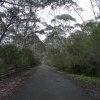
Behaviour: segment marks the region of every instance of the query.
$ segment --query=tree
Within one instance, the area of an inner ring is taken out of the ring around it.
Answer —
[[[100,74],[100,66],[99,68],[100,64],[100,55],[99,50],[100,52],[100,45],[99,47],[100,43],[100,27],[99,29],[100,25],[99,23],[97,27],[96,25],[92,30],[90,37],[91,51],[91,59],[92,57],[91,62],[95,67],[96,69],[96,74],[99,75],[100,75],[99,72]]]

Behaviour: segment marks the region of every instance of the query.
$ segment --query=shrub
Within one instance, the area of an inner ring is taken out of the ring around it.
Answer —
[[[17,59],[19,58],[19,52],[17,47],[13,45],[6,45],[4,46],[3,46],[1,51],[0,52],[0,57],[4,59],[7,64],[15,64]]]
[[[36,65],[38,63],[38,59],[34,56],[34,54],[31,49],[27,48],[21,49],[18,48],[14,45],[3,45],[5,46],[0,46],[0,76],[4,76],[11,75],[13,73],[21,71],[24,69],[27,69],[28,67]]]
[[[23,48],[25,49],[22,49],[22,54],[25,58],[26,56],[27,61],[29,62],[29,66],[34,66],[35,64],[35,58],[34,54],[31,49],[27,48]]]
[[[20,71],[27,68],[29,66],[29,62],[28,59],[21,54],[20,55],[18,60],[17,58],[16,65],[16,71]]]

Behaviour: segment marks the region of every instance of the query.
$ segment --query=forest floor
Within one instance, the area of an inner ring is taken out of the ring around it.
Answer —
[[[85,81],[78,78],[78,77],[71,75],[66,75],[65,73],[58,71],[53,68],[51,68],[45,65],[40,65],[42,66],[37,66],[39,67],[32,68],[22,73],[15,75],[12,77],[7,78],[0,81],[0,100],[35,100],[70,100],[100,100],[100,84],[95,84],[95,81],[94,83]]]

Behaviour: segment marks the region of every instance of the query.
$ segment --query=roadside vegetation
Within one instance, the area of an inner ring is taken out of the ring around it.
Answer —
[[[93,77],[89,76],[82,75],[74,74],[70,74],[68,75],[78,80],[83,81],[89,83],[91,83],[99,85],[100,83],[100,77],[95,77],[91,76]]]
[[[49,41],[50,37],[47,38],[46,42],[47,46],[49,46],[50,49],[48,51],[47,62],[48,64],[56,67],[61,70],[71,73],[76,74],[80,74],[84,75],[95,76],[99,77],[100,75],[100,45],[100,25],[99,23],[91,22],[93,23],[89,22],[83,27],[85,27],[89,28],[89,30],[75,31],[77,32],[71,33],[71,34],[67,39],[61,36],[58,37],[54,35],[54,37],[53,36],[51,41]],[[56,45],[57,41],[63,42],[63,45],[62,43],[58,46]],[[52,40],[56,37],[56,38],[53,42]],[[88,26],[88,24],[92,25],[93,26]],[[47,45],[47,40],[48,42],[48,44]],[[55,44],[56,46],[53,45]],[[88,31],[88,34],[87,32]],[[47,48],[48,50],[48,47]]]
[[[0,77],[3,78],[1,77],[6,77],[12,75],[12,74],[20,72],[24,70],[25,69],[29,68],[38,64],[39,64],[39,59],[37,59],[31,49],[27,48],[23,49],[20,49],[14,45],[3,45],[5,46],[0,46]]]
[[[84,21],[84,17],[80,14],[84,11],[75,1],[71,0],[39,0],[33,1],[35,0],[16,0],[18,1],[14,0],[12,2],[5,0],[1,0],[0,3],[0,8],[2,9],[0,12],[0,76],[7,75],[20,71],[29,67],[29,66],[33,66],[41,61],[44,62],[49,65],[56,67],[61,70],[74,74],[78,74],[82,75],[100,77],[100,4],[99,0],[90,0],[91,4],[92,11],[94,15],[94,19],[93,20],[91,19],[87,21]],[[38,15],[40,9],[43,9],[48,6],[51,7],[51,11],[54,12],[54,17],[51,21],[51,25],[41,19]],[[62,6],[66,6],[65,9],[67,9],[65,14],[56,14],[56,10]],[[77,14],[82,21],[83,22],[79,23],[78,22],[72,15],[67,12],[71,11]],[[45,35],[46,39],[42,42],[38,37],[40,34]],[[98,10],[98,12],[95,11],[94,4],[95,4]],[[44,29],[41,29],[41,25],[45,27]]]
[[[82,20],[84,19],[81,15],[77,9],[77,12],[81,19],[83,23],[81,24],[76,22],[78,21],[69,14],[64,14],[55,16],[53,20],[52,19],[52,23],[54,23],[54,27],[53,25],[47,25],[47,26],[46,30],[48,31],[48,35],[44,42],[46,46],[46,52],[47,50],[46,57],[46,63],[59,69],[60,70],[71,73],[72,74],[78,74],[86,76],[95,77],[100,77],[100,23],[99,19],[100,14],[96,15],[96,12],[93,6],[93,4],[100,4],[100,2],[97,0],[97,2],[90,0],[93,13],[94,13],[94,18],[96,19],[86,21]],[[69,34],[66,39],[66,33],[70,33]],[[75,23],[73,25],[69,24],[71,23]],[[99,5],[97,7],[99,10]],[[75,8],[74,6],[74,9],[76,12]],[[73,6],[72,7],[73,9]],[[77,8],[78,10],[78,7]]]
[[[3,97],[5,93],[9,94],[9,90],[13,91],[12,90],[12,89],[17,86],[15,85],[20,83],[23,78],[21,77],[27,77],[23,73],[21,76],[21,73],[25,71],[24,70],[37,65],[37,64],[44,63],[54,67],[61,71],[67,73],[67,76],[71,76],[72,79],[72,77],[78,82],[87,90],[90,90],[90,95],[92,94],[93,98],[96,98],[96,100],[100,100],[100,0],[88,0],[90,3],[91,12],[93,12],[94,18],[94,19],[85,20],[83,14],[86,14],[84,10],[77,4],[76,0],[0,0],[0,100],[3,94]],[[51,21],[51,23],[46,20],[47,18],[42,18],[41,14],[46,14],[48,10],[49,7],[50,11],[47,15],[48,18],[54,16],[54,17]],[[45,40],[41,41],[39,37],[43,35],[46,37]],[[76,13],[78,18],[74,18],[73,14]],[[7,80],[8,75],[9,76],[14,76],[14,73],[16,77],[11,77]],[[15,73],[20,73],[18,76]],[[90,83],[94,83],[91,86]],[[64,11],[61,10],[63,7]],[[44,12],[41,13],[42,9]],[[78,20],[80,17],[81,21]],[[99,83],[99,85],[95,85]],[[81,84],[80,82],[81,79]]]
[[[41,63],[41,62],[50,65],[67,74],[68,78],[72,78],[72,81],[77,83],[85,89],[87,90],[87,93],[91,95],[94,99],[99,100],[100,100],[100,0],[88,0],[90,3],[91,8],[91,12],[93,12],[94,17],[93,19],[85,20],[83,14],[86,14],[84,10],[77,4],[76,0],[0,0],[0,99],[4,96],[9,94],[17,85],[18,84],[26,77],[27,72],[23,73],[27,68],[33,67]],[[48,11],[48,7],[51,11],[48,13],[46,18],[42,18],[43,14],[45,15]],[[47,16],[49,20],[50,15],[55,17],[50,21],[52,22],[48,22],[47,18]],[[45,40],[41,41],[39,37],[44,35],[46,37]],[[74,18],[73,13],[76,13],[78,18]],[[78,20],[80,17],[81,21]],[[62,9],[63,7],[64,11],[60,9]],[[42,11],[43,9],[44,13],[40,11]],[[13,77],[8,77],[11,76]]]

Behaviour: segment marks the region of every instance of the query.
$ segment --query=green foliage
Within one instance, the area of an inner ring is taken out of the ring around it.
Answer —
[[[55,18],[59,20],[68,21],[76,21],[75,18],[74,19],[71,15],[65,14],[61,14],[63,15],[57,15]]]
[[[94,63],[94,62],[93,58],[94,59],[93,55],[97,54],[92,52],[94,48],[93,45],[94,41],[93,44],[91,40],[93,38],[94,40],[94,37],[92,37],[92,33],[89,35],[78,33],[77,35],[76,33],[71,36],[70,37],[70,41],[69,39],[70,43],[67,45],[69,45],[68,48],[69,53],[72,55],[73,61],[72,59],[73,63],[73,64],[70,70],[71,72],[80,74],[91,75],[97,75],[97,63]],[[93,33],[96,35],[97,32]],[[98,43],[94,44],[97,45],[97,44]],[[97,42],[97,37],[96,40]],[[96,49],[97,51],[97,48]],[[99,55],[99,52],[98,53]]]
[[[15,64],[16,63],[16,59],[18,59],[18,48],[16,46],[12,45],[6,45],[4,46],[3,46],[0,52],[0,57],[4,59],[7,64]]]
[[[88,30],[90,34],[86,33],[82,31],[78,31],[71,34],[70,35],[66,40],[66,42],[59,42],[55,40],[55,41],[51,40],[51,44],[49,39],[45,41],[49,41],[47,42],[46,42],[49,47],[47,61],[49,64],[50,65],[54,66],[60,69],[61,70],[67,71],[71,73],[87,75],[94,76],[100,76],[100,26],[99,22],[98,24],[93,23],[95,24],[94,26],[89,24],[89,28]],[[63,41],[63,39],[59,35],[60,41]],[[52,39],[54,38],[53,36]],[[54,44],[56,43],[56,45]],[[55,49],[56,47],[56,51]]]
[[[25,49],[22,49],[22,53],[25,58],[26,56],[27,61],[28,61],[30,66],[33,66],[39,63],[39,58],[37,57],[36,56],[31,49],[27,48],[23,48]]]
[[[72,77],[73,77],[79,80],[85,81],[91,83],[100,84],[100,77],[93,77],[82,75],[70,74],[68,75]]]
[[[5,46],[1,46],[0,49],[0,77],[10,75],[13,73],[21,71],[24,69],[28,69],[26,68],[31,67],[37,64],[38,64],[37,58],[35,58],[34,54],[31,49],[27,48],[21,49],[21,50],[14,45],[3,45]]]
[[[52,65],[56,67],[61,70],[65,70],[66,68],[66,64],[65,60],[67,58],[64,58],[61,54],[59,55],[58,53],[55,57],[54,56],[50,62],[50,59],[48,63],[50,64],[51,62],[51,66]]]
[[[92,31],[90,38],[90,42],[91,48],[90,47],[91,51],[91,62],[95,67],[96,65],[97,72],[96,72],[99,76],[100,74],[100,24],[99,24],[93,28]]]

